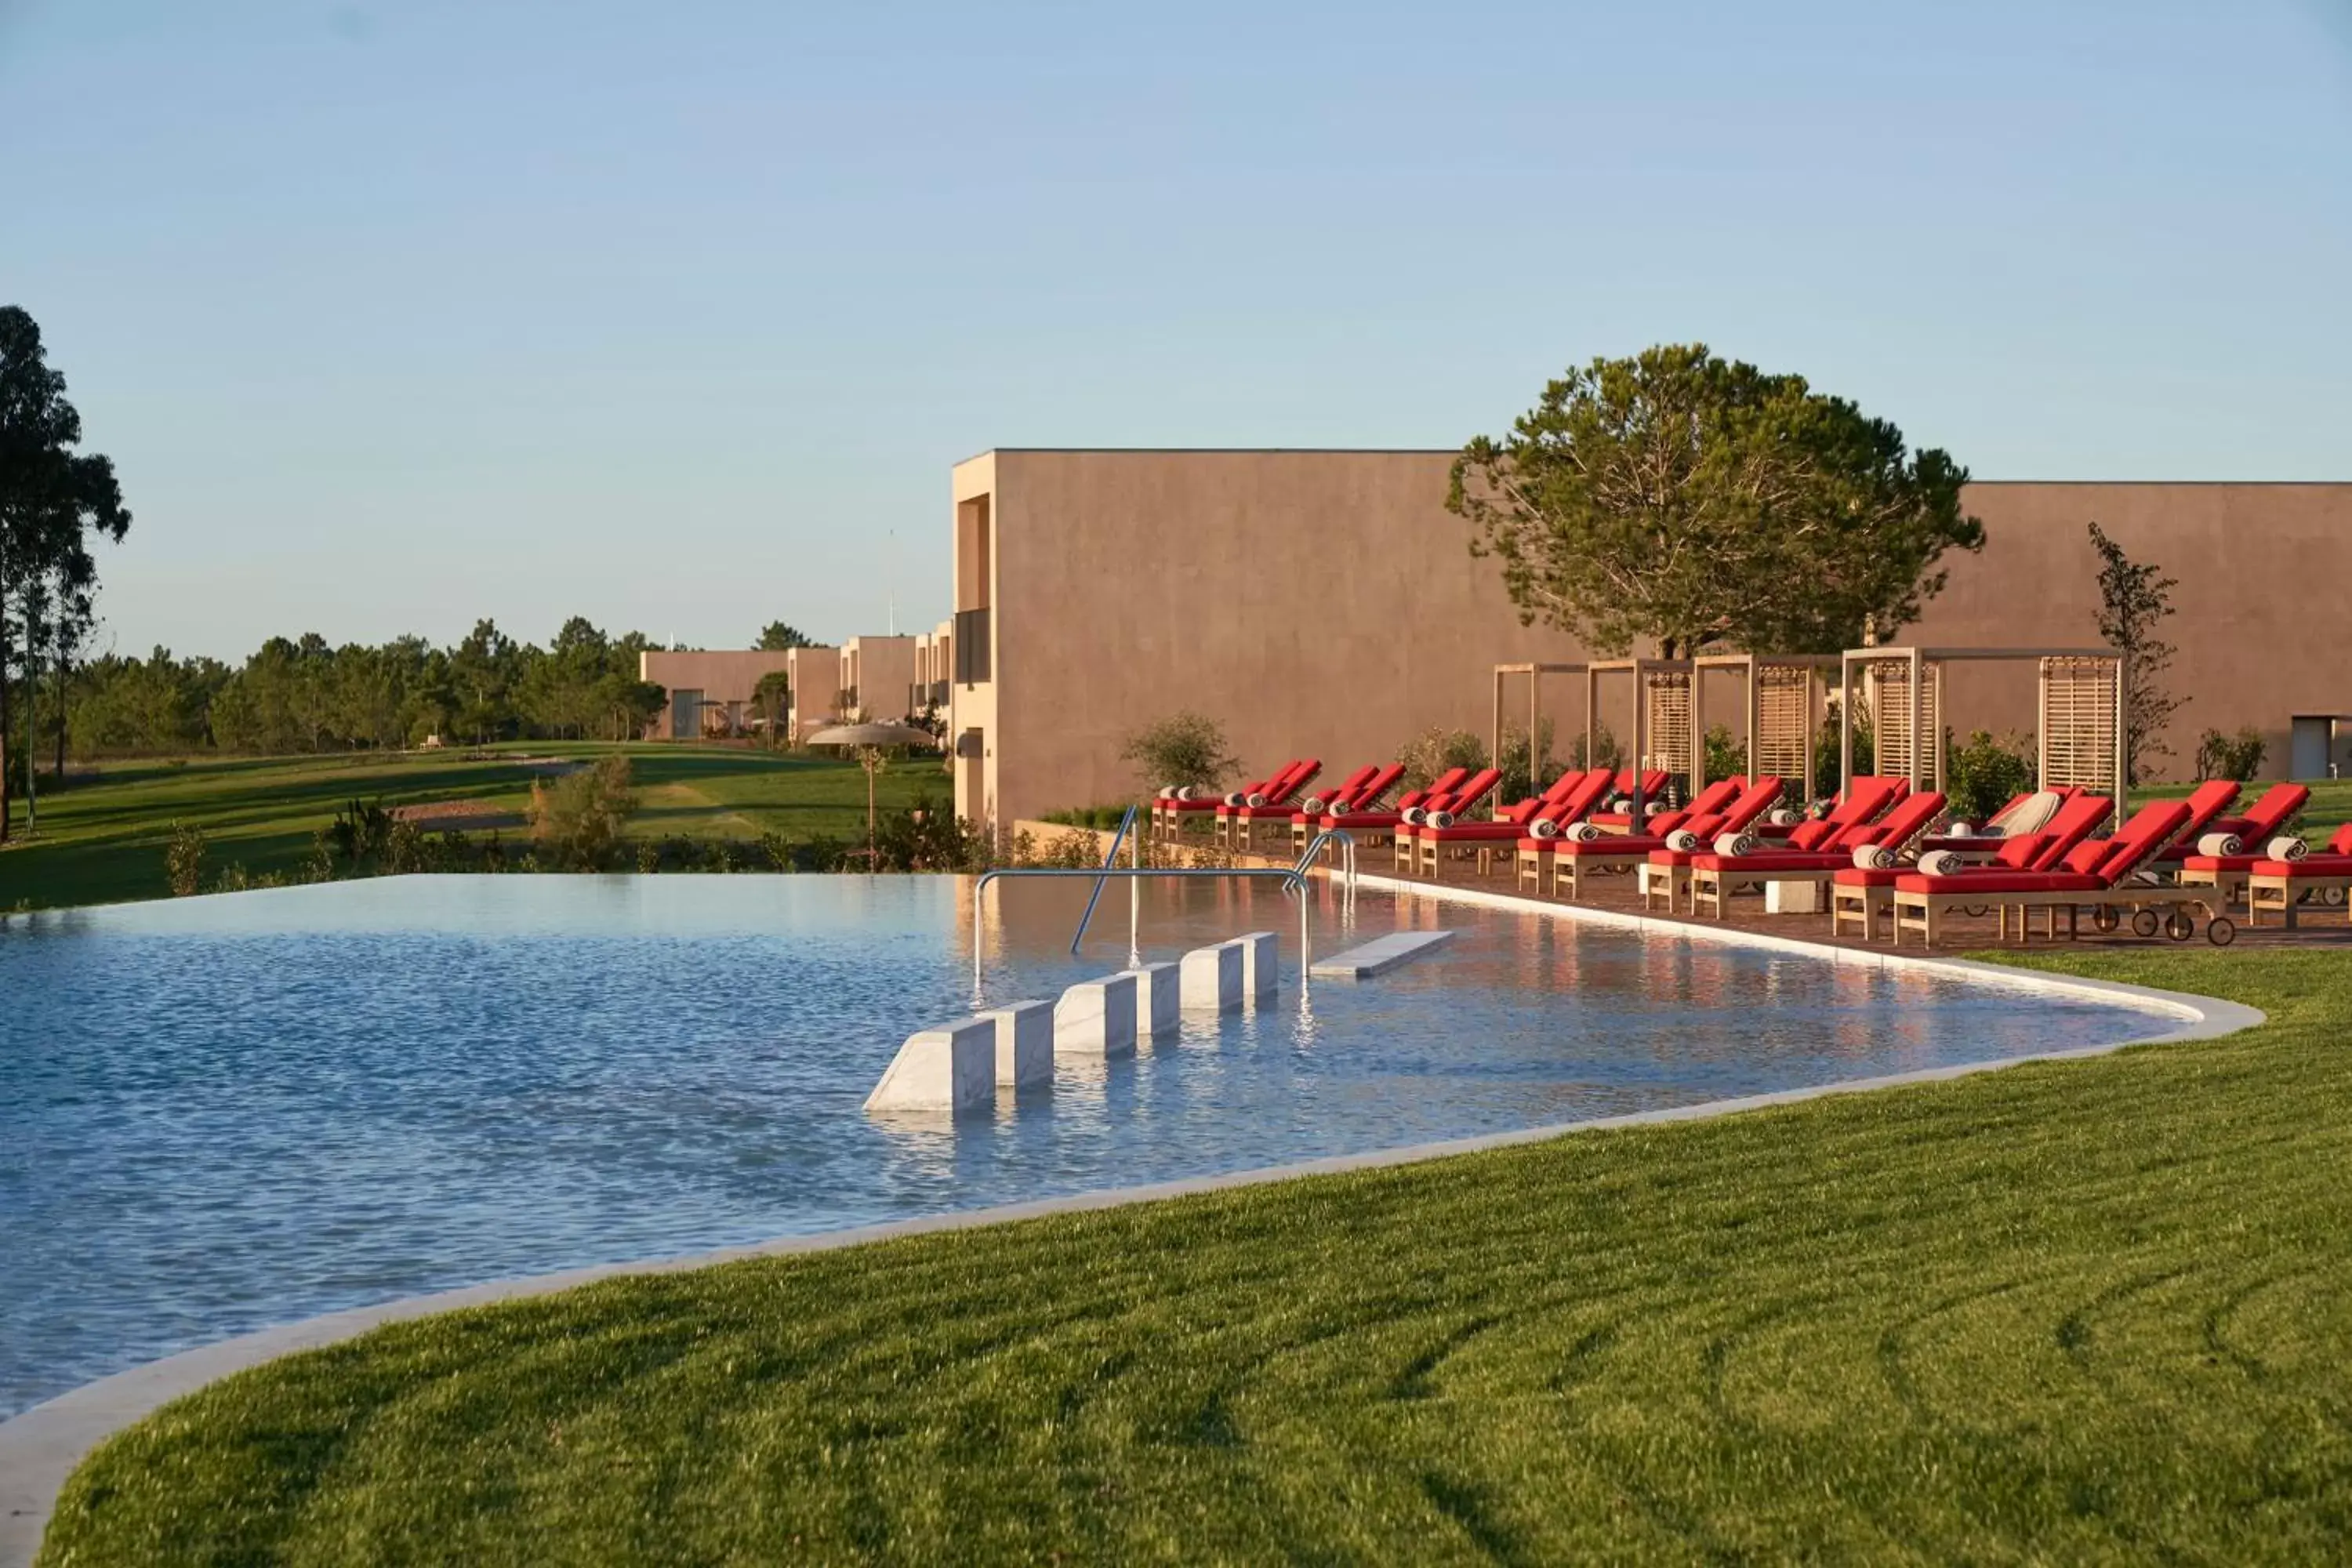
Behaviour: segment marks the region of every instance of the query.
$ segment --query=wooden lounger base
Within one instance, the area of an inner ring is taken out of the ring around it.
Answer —
[[[1979,910],[1990,905],[1997,913],[1996,941],[2005,943],[2010,940],[2011,910],[2016,911],[2016,941],[2021,946],[2031,940],[2032,911],[2042,910],[2045,938],[2056,940],[2059,914],[2064,913],[2068,940],[2079,938],[2082,912],[2090,910],[2095,930],[2104,932],[2117,929],[2129,910],[2136,934],[2153,937],[2160,931],[2180,942],[2195,935],[2194,910],[2205,914],[2207,937],[2217,946],[2234,941],[2235,928],[2216,897],[2181,888],[2128,887],[2096,892],[2074,891],[2044,893],[1948,891],[1930,893],[1895,890],[1892,940],[1899,947],[1906,931],[1918,932],[1924,947],[1936,945],[1941,918],[1954,910]]]
[[[2329,892],[2346,895],[2343,903],[2348,921],[2352,921],[2352,877],[2337,876],[2314,877],[2284,877],[2251,873],[2246,879],[2247,921],[2249,927],[2258,926],[2264,912],[2279,914],[2284,929],[2295,929],[2298,924],[2298,909],[2305,894],[2320,894],[2322,903]]]

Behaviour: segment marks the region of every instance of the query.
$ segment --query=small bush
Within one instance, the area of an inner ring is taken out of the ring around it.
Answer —
[[[1056,826],[1093,828],[1108,831],[1117,829],[1129,807],[1124,804],[1068,808],[1045,813],[1040,820]]]
[[[1947,736],[1946,781],[1952,816],[1980,824],[2017,795],[2033,789],[2036,776],[2034,743],[2032,738],[2011,732],[1999,737],[1982,730],[1972,731],[1965,744],[1956,744]]]
[[[1488,766],[1486,746],[1481,738],[1468,731],[1433,727],[1404,745],[1398,759],[1403,767],[1402,786],[1408,790],[1423,788],[1449,769],[1459,767],[1475,771]]]
[[[2266,756],[2266,744],[2259,731],[2248,726],[2225,738],[2218,730],[2208,729],[2201,737],[2194,763],[2199,780],[2225,779],[2242,783],[2252,781],[2259,774]]]
[[[552,783],[534,782],[529,810],[536,857],[551,864],[595,870],[607,862],[635,805],[629,758],[614,752],[600,758],[593,766],[569,774]]]
[[[1204,715],[1185,710],[1160,721],[1128,737],[1119,753],[1121,760],[1132,763],[1145,786],[1152,790],[1166,785],[1189,785],[1198,789],[1218,790],[1240,770],[1239,760],[1229,753],[1223,724]]]
[[[1748,773],[1748,750],[1745,742],[1735,738],[1727,725],[1709,726],[1704,739],[1706,775],[1711,781],[1744,776]]]
[[[202,890],[206,846],[203,833],[195,826],[174,821],[165,856],[166,877],[171,892],[175,896],[194,896]]]
[[[1624,751],[1606,724],[1597,722],[1593,725],[1591,742],[1589,748],[1584,734],[1580,730],[1569,746],[1570,765],[1581,769],[1608,768],[1615,770],[1623,768],[1627,764]]]
[[[1507,725],[1504,730],[1496,765],[1502,775],[1495,799],[1512,803],[1538,793],[1553,781],[1549,777],[1538,781],[1533,771],[1536,755],[1540,752],[1551,770],[1575,765],[1562,763],[1552,754],[1553,727],[1549,718],[1539,720],[1536,744],[1531,744],[1527,731]]]

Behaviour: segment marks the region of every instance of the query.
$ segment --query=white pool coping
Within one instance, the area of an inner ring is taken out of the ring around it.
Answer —
[[[79,1463],[106,1438],[170,1402],[224,1377],[292,1352],[336,1343],[382,1326],[451,1310],[547,1294],[619,1277],[682,1271],[727,1262],[824,1251],[888,1239],[1104,1208],[1315,1175],[1381,1168],[1580,1133],[1700,1120],[1822,1098],[1961,1078],[2024,1063],[2095,1058],[2130,1047],[2220,1037],[2267,1021],[2261,1010],[2216,998],[1931,955],[1857,950],[1766,933],[1376,876],[1363,876],[1360,889],[1639,930],[1649,934],[1728,942],[1861,967],[1917,971],[2011,989],[2123,1006],[2176,1021],[2174,1029],[2110,1044],[1962,1063],[1737,1098],[1204,1176],[893,1221],[672,1258],[587,1267],[399,1299],[250,1332],[157,1360],[83,1385],[0,1422],[0,1568],[30,1568],[59,1490]]]

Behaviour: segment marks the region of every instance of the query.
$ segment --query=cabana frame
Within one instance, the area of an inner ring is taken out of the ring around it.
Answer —
[[[1812,746],[1822,727],[1822,715],[1832,673],[1843,663],[1839,655],[1770,655],[1740,653],[1699,656],[1692,659],[1692,703],[1689,791],[1694,797],[1706,785],[1705,678],[1711,673],[1731,673],[1740,678],[1748,776],[1752,779],[1764,773],[1757,753],[1763,727],[1763,693],[1768,671],[1797,669],[1805,675],[1805,710],[1804,772],[1794,798],[1801,803],[1812,795]]]
[[[2114,820],[2119,823],[2128,816],[2126,737],[2128,661],[2125,654],[2112,647],[2060,647],[2000,648],[1946,647],[1910,645],[1849,648],[1840,658],[1840,790],[1850,788],[1853,775],[1853,714],[1857,667],[1894,663],[1906,669],[1909,751],[1908,783],[1915,788],[1944,789],[1947,754],[1940,731],[1948,718],[1948,700],[1939,676],[1943,667],[1955,663],[2036,661],[2038,688],[2037,723],[2045,731],[2050,724],[2050,673],[2041,661],[2054,659],[2109,661],[2112,667],[2111,778],[2096,785],[2114,801]],[[2049,733],[2036,732],[2037,788],[2050,788],[2049,769],[2053,748]],[[1937,679],[1937,735],[1922,736],[1928,721],[1925,691],[1931,673]],[[1874,770],[1884,777],[1883,758]],[[1883,730],[1883,718],[1873,715]]]

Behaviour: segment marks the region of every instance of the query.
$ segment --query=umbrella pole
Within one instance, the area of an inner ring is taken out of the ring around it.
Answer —
[[[866,760],[865,766],[868,780],[869,805],[869,831],[868,839],[869,870],[873,869],[876,835],[876,758],[870,756]]]

